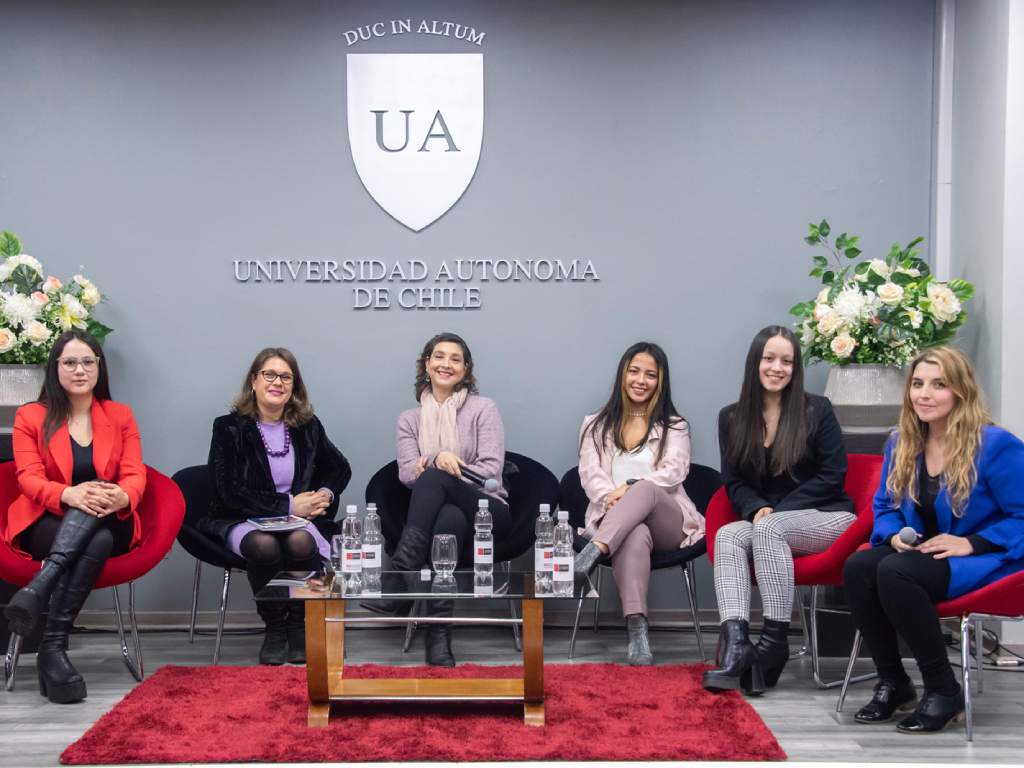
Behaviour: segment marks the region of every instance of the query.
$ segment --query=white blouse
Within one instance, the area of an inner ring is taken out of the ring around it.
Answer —
[[[644,477],[654,471],[655,456],[653,451],[649,445],[645,443],[643,447],[637,451],[631,452],[625,452],[621,450],[617,450],[612,459],[612,478],[616,487],[623,485],[628,479]]]

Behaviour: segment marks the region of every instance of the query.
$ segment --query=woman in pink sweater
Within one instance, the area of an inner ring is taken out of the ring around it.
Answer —
[[[427,562],[432,538],[436,534],[454,534],[459,552],[471,530],[479,499],[487,499],[493,520],[493,533],[496,541],[509,530],[510,521],[506,490],[501,486],[505,452],[503,423],[494,401],[477,394],[472,357],[466,341],[454,333],[440,333],[428,341],[416,363],[415,394],[420,406],[400,413],[397,428],[397,458],[400,480],[412,490],[406,523],[390,561],[397,570],[418,570]],[[426,641],[427,664],[451,667],[456,664],[451,649],[451,625],[429,623]],[[372,610],[407,615],[412,601],[372,601],[363,605]],[[429,602],[428,613],[434,616],[450,615],[454,606],[450,600]],[[463,468],[481,478],[496,480],[494,490],[486,491],[463,475]]]

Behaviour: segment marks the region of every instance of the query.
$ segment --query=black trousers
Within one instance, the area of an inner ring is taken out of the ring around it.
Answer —
[[[479,499],[488,499],[493,523],[492,532],[496,542],[511,530],[511,518],[507,504],[489,496],[476,486],[436,468],[431,467],[426,469],[414,483],[405,526],[417,527],[431,534],[451,534],[456,537],[457,551],[461,554],[467,535],[471,535]]]
[[[895,685],[905,684],[909,680],[901,661],[898,638],[903,638],[917,662],[927,691],[950,695],[960,690],[950,664],[938,617],[934,605],[945,598],[950,576],[948,560],[937,560],[931,555],[914,551],[898,552],[887,545],[856,553],[847,560],[844,571],[844,584],[855,623],[866,641],[881,679]]]

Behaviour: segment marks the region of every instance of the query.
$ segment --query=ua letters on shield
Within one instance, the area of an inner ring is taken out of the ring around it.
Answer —
[[[414,231],[422,230],[449,210],[465,192],[478,166],[483,134],[483,54],[347,54],[347,112],[349,139],[353,160],[362,183],[377,203],[390,215]]]

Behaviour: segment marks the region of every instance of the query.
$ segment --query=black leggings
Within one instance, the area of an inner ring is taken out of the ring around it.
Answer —
[[[239,545],[239,550],[246,563],[247,576],[254,594],[264,587],[279,571],[288,570],[306,571],[316,569],[321,561],[315,540],[306,530],[299,530],[281,532],[251,531],[244,536]]]
[[[479,488],[442,470],[431,467],[426,469],[414,483],[405,526],[416,527],[433,534],[454,534],[457,542],[457,551],[461,554],[467,533],[471,530],[480,499],[488,500],[493,523],[492,531],[496,541],[507,533],[511,527],[509,509],[506,504],[486,494]]]
[[[80,554],[88,553],[91,558],[102,561],[110,557],[128,553],[134,531],[134,522],[132,517],[121,519],[115,513],[102,517],[88,544]],[[19,546],[36,560],[43,560],[49,552],[63,518],[46,511],[41,517],[19,536]]]
[[[915,551],[899,552],[886,545],[856,553],[847,560],[844,571],[844,583],[855,623],[866,641],[881,679],[895,685],[905,684],[909,679],[902,665],[898,637],[902,637],[909,647],[920,669],[926,691],[952,696],[960,690],[950,663],[939,620],[934,605],[945,599],[950,577],[949,560],[936,560],[930,555]]]

